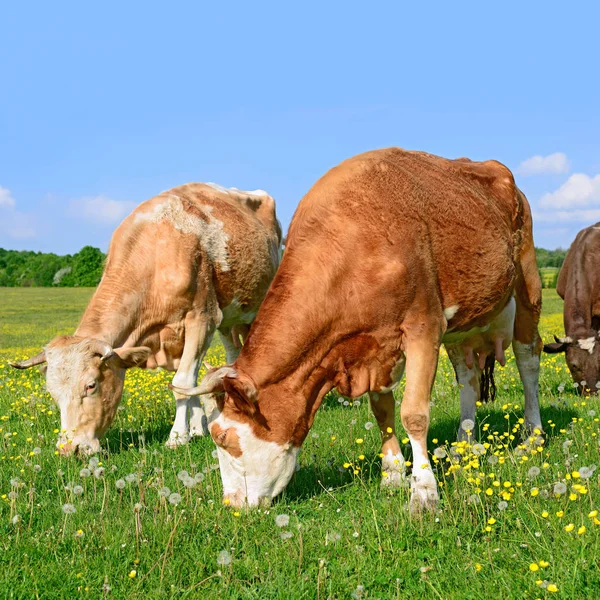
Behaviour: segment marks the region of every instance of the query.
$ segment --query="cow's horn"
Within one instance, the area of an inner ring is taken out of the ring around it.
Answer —
[[[233,367],[228,366],[224,366],[212,372],[209,372],[198,386],[193,388],[183,388],[169,384],[170,389],[179,394],[186,396],[191,396],[204,395],[213,393],[223,391],[223,378],[228,377],[233,378],[237,377],[237,373]]]
[[[9,364],[13,367],[19,369],[26,369],[46,362],[45,351],[42,352],[35,356],[31,358],[24,361],[18,362],[10,362]]]
[[[106,342],[98,340],[93,340],[92,349],[93,351],[101,356],[101,362],[104,362],[111,357],[114,353],[112,346]]]

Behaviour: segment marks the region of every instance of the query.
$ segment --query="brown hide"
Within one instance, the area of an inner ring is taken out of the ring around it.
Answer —
[[[539,280],[534,262],[524,274],[520,261],[533,256],[530,212],[525,198],[515,185],[511,172],[499,162],[472,162],[467,159],[449,160],[425,153],[391,148],[361,154],[338,165],[321,178],[301,201],[290,226],[283,259],[235,367],[255,382],[257,394],[256,413],[253,418],[224,406],[224,416],[251,424],[257,437],[271,441],[301,445],[324,394],[334,386],[353,397],[391,385],[393,369],[402,358],[406,334],[417,340],[421,332],[439,331],[439,341],[448,326],[443,310],[459,305],[450,325],[454,333],[485,325],[502,310],[513,293],[539,315],[540,306]],[[514,336],[524,343],[537,344],[535,324],[524,322]]]

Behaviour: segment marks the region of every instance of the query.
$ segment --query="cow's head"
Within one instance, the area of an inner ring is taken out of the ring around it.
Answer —
[[[565,353],[567,365],[575,382],[581,385],[577,388],[583,393],[596,393],[597,389],[596,385],[600,380],[600,339],[598,333],[593,333],[592,335],[580,337],[571,337],[559,338],[555,336],[555,343],[545,344],[544,351],[548,353]]]
[[[57,445],[59,452],[66,455],[76,451],[91,453],[99,451],[100,447],[99,439],[113,422],[121,398],[126,369],[145,362],[151,351],[146,347],[122,348],[113,349],[109,344],[95,339],[72,336],[59,336],[48,344],[42,353],[28,360],[18,363],[11,363],[14,368],[23,369],[39,364],[46,363],[46,386],[60,410],[61,420],[61,431]]]
[[[215,394],[218,410],[208,426],[217,449],[223,486],[224,501],[236,507],[266,505],[286,487],[295,471],[298,448],[289,440],[281,439],[265,421],[258,408],[258,393],[251,378],[232,367],[227,366],[209,371],[198,387],[190,389],[172,388],[175,392],[190,396],[194,395]]]

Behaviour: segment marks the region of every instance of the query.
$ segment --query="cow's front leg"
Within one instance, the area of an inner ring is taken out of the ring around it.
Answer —
[[[410,509],[412,514],[418,514],[425,510],[431,510],[436,507],[438,499],[437,483],[427,453],[427,437],[430,418],[430,396],[436,373],[441,335],[440,330],[427,331],[422,326],[417,328],[414,334],[408,333],[405,338],[406,356],[406,386],[401,406],[401,420],[410,440],[413,456]]]
[[[185,327],[185,343],[179,367],[173,379],[173,386],[188,389],[196,385],[201,362],[210,344],[214,330],[214,326],[211,320],[202,315],[195,315],[191,313],[186,316]],[[207,421],[205,412],[197,396],[187,397],[174,392],[176,403],[176,412],[173,426],[166,444],[170,448],[175,448],[188,442],[190,437],[208,434]]]
[[[395,403],[392,391],[390,391],[383,393],[370,392],[369,395],[371,407],[378,424],[382,438],[382,479],[381,483],[382,487],[395,488],[399,488],[406,484],[405,461],[401,451],[395,430]]]

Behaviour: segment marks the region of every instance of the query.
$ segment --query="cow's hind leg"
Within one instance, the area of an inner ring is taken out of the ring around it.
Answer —
[[[513,343],[513,348],[519,373],[524,386],[525,404],[524,411],[526,427],[529,433],[537,431],[543,433],[539,408],[538,387],[542,343],[538,330],[538,326],[541,310],[541,284],[538,273],[533,245],[529,243],[522,253],[521,266],[515,289],[516,308]]]
[[[458,382],[460,386],[460,424],[458,434],[458,441],[473,441],[473,430],[476,418],[476,406],[480,396],[480,383],[481,373],[476,362],[469,368],[466,361],[463,348],[459,345],[446,345],[446,349],[450,360],[454,368]],[[464,423],[470,421],[473,423],[470,434],[465,430]]]
[[[430,396],[436,374],[440,342],[443,332],[433,324],[426,325],[421,322],[410,328],[406,328],[404,341],[406,358],[406,385],[401,407],[401,420],[410,440],[413,453],[410,508],[412,513],[418,513],[435,508],[438,498],[437,483],[427,453],[427,437],[430,419]]]
[[[204,314],[187,313],[185,324],[185,343],[179,367],[173,379],[172,385],[183,388],[190,388],[196,385],[201,362],[210,344],[215,327],[213,321]],[[167,442],[167,447],[174,448],[189,441],[190,435],[195,436],[203,435],[208,432],[206,415],[197,396],[187,397],[174,392],[176,403],[176,413],[174,423]]]
[[[392,391],[384,393],[369,392],[369,395],[371,407],[378,424],[382,437],[382,479],[381,483],[382,487],[386,487],[395,488],[403,486],[406,480],[405,471],[405,461],[400,448],[395,429],[395,403]]]

